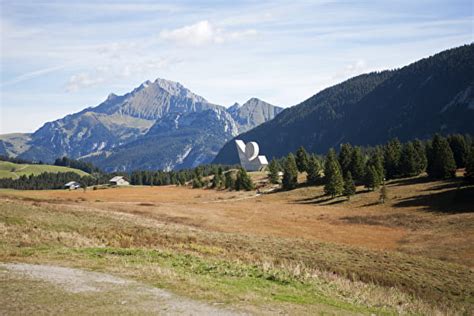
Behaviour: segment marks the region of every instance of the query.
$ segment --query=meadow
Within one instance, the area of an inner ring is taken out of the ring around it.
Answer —
[[[38,175],[45,172],[55,173],[64,172],[74,172],[81,176],[87,176],[88,174],[81,170],[66,167],[49,165],[37,164],[19,164],[6,161],[0,161],[0,178],[8,178],[17,179],[23,175],[27,176],[34,175]]]
[[[424,176],[390,181],[387,185],[389,200],[380,205],[378,192],[367,192],[361,186],[349,202],[344,198],[329,199],[320,187],[300,187],[295,190],[257,195],[253,192],[233,192],[170,186],[160,187],[132,187],[82,191],[28,191],[0,190],[0,262],[42,264],[94,271],[141,282],[149,286],[165,289],[177,295],[224,307],[237,312],[264,314],[286,313],[297,314],[457,314],[470,314],[474,306],[474,187],[464,185],[459,178],[447,181],[430,181]],[[55,303],[65,311],[87,311],[94,300],[84,299],[83,294],[55,293],[60,290],[26,278],[14,278],[7,273],[1,273],[0,306],[10,315],[33,308],[52,308],[44,299],[44,291],[54,291]],[[12,291],[21,298],[12,299]],[[254,180],[263,175],[254,173]]]

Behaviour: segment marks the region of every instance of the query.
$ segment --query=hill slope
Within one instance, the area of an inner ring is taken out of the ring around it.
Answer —
[[[50,165],[28,164],[18,164],[6,161],[0,161],[0,178],[11,178],[16,179],[23,175],[29,176],[30,175],[38,175],[45,172],[57,173],[68,172],[73,172],[78,174],[81,176],[85,176],[89,174],[81,170],[65,167]]]
[[[361,75],[324,90],[298,105],[284,110],[272,120],[238,136],[239,139],[258,142],[262,152],[269,157],[279,157],[295,151],[300,145],[313,152],[324,153],[331,147],[338,147],[341,143],[348,142],[359,145],[373,145],[382,143],[395,136],[404,141],[416,138],[427,138],[435,133],[474,133],[474,65],[474,44],[445,51],[397,70]],[[221,150],[213,162],[219,163],[236,163],[237,159],[234,142],[230,141]]]

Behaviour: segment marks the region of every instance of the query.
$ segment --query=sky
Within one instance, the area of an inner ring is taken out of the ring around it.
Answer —
[[[473,1],[402,0],[398,1],[344,0],[301,1],[297,0],[265,1],[147,1],[0,0],[0,134],[18,132],[33,132],[47,122],[101,103],[111,93],[124,94],[148,80],[159,78],[177,81],[212,103],[229,106],[236,102],[243,103],[252,97],[257,97],[275,105],[286,107],[296,105],[321,90],[356,75],[372,71],[398,68],[446,49],[474,42],[474,24]]]

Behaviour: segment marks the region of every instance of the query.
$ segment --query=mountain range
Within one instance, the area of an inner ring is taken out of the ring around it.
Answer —
[[[354,145],[374,145],[381,144],[392,138],[396,137],[403,141],[429,138],[434,134],[465,133],[474,134],[474,43],[442,52],[399,69],[372,73],[361,75],[321,91],[298,105],[286,109],[271,120],[237,137],[245,141],[256,141],[260,147],[260,151],[269,158],[283,156],[295,151],[300,146],[304,146],[308,151],[323,154],[331,147],[337,149],[343,143],[348,142]],[[230,140],[215,158],[214,163],[237,164],[238,158],[234,141]]]
[[[127,171],[140,169],[147,170],[163,169],[167,170],[194,167],[200,164],[211,162],[225,142],[243,132],[247,131],[277,115],[283,109],[254,98],[242,105],[235,104],[228,109],[222,106],[210,103],[202,97],[195,94],[179,83],[157,78],[154,82],[146,81],[129,93],[121,96],[110,94],[104,102],[96,106],[45,124],[32,134],[9,134],[0,136],[0,154],[8,155],[35,161],[51,162],[62,156],[90,161],[107,171]]]
[[[254,98],[241,105],[236,103],[228,108],[211,103],[176,82],[160,79],[145,82],[127,94],[120,96],[111,94],[99,105],[46,124],[32,134],[14,134],[0,135],[0,155],[7,155],[35,161],[51,162],[62,156],[89,161],[106,171],[165,170],[188,168],[207,163],[236,164],[238,159],[234,141],[237,137],[245,141],[258,141],[261,153],[270,158],[283,156],[303,145],[308,151],[324,154],[329,148],[337,148],[343,143],[348,142],[354,145],[377,145],[395,137],[403,141],[416,138],[427,139],[435,133],[474,133],[474,43],[441,52],[399,69],[376,72],[360,75],[323,90],[298,105],[284,109]]]

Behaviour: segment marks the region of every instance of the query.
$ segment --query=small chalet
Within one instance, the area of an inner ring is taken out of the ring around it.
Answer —
[[[79,188],[81,187],[79,183],[74,181],[72,181],[67,183],[63,186],[66,188],[70,190],[74,190]]]
[[[109,184],[111,185],[118,186],[125,186],[131,184],[124,178],[126,177],[120,176],[116,176],[109,180]]]

